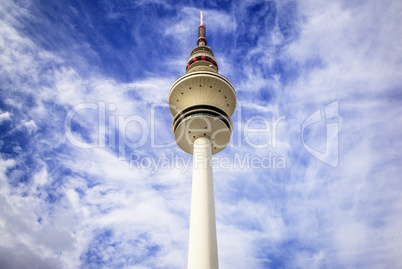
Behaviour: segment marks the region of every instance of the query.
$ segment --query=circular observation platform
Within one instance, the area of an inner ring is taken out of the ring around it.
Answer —
[[[193,154],[193,144],[196,139],[200,137],[205,137],[211,139],[212,149],[212,154],[215,154],[221,151],[228,145],[233,127],[232,119],[223,111],[216,107],[200,105],[200,106],[189,107],[181,113],[177,114],[173,121],[172,128],[178,146],[187,153]]]
[[[204,105],[216,106],[230,116],[232,116],[236,107],[236,95],[235,90],[231,83],[223,76],[217,73],[209,71],[197,71],[188,73],[177,79],[170,89],[168,97],[170,111],[174,117],[183,110],[191,106]]]
[[[216,154],[225,148],[229,142],[233,126],[230,116],[234,113],[236,106],[236,94],[234,89],[230,82],[224,77],[215,72],[205,71],[195,71],[182,76],[173,84],[170,90],[168,99],[171,113],[174,117],[172,128],[178,146],[187,153],[193,154],[193,144],[195,139],[199,137],[206,137],[211,140],[212,148],[212,154]]]

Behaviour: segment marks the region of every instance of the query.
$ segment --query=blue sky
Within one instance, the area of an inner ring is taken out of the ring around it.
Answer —
[[[221,74],[228,78],[237,91],[238,106],[233,116],[234,130],[230,145],[214,158],[214,179],[219,260],[221,268],[397,268],[402,266],[402,194],[401,169],[402,57],[401,2],[397,1],[204,1],[58,1],[15,1],[1,0],[0,8],[0,268],[186,268],[191,194],[191,155],[183,152],[175,145],[171,129],[172,117],[167,106],[168,90],[175,80],[185,73],[186,61],[196,44],[199,11],[203,9],[208,42],[214,52]]]

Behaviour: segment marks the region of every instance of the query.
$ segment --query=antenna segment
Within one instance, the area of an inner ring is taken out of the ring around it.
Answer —
[[[200,14],[201,23],[198,28],[198,34],[197,45],[200,46],[205,46],[207,45],[206,34],[206,27],[203,23],[203,11],[201,11]]]

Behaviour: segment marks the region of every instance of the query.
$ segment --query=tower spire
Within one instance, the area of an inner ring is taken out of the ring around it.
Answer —
[[[206,32],[205,33],[206,28],[204,24],[203,23],[203,11],[200,12],[201,23],[198,28],[198,33],[197,46],[205,46],[207,45]]]

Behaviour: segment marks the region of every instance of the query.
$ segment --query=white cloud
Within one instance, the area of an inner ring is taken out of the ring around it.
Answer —
[[[7,111],[8,112],[2,113],[0,115],[0,123],[4,121],[11,120],[11,116],[12,114]]]
[[[38,130],[38,126],[36,124],[34,120],[33,122],[32,118],[30,121],[26,122],[22,122],[22,124],[26,129],[30,135],[33,133],[34,133]]]

